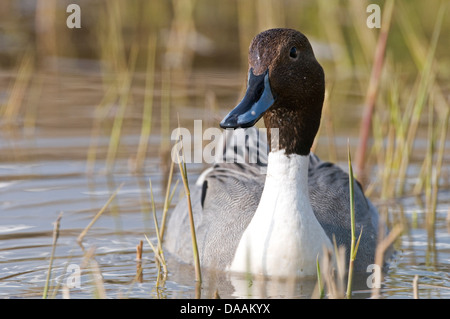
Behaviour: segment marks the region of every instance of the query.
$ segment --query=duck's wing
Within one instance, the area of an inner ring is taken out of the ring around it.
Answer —
[[[315,155],[311,153],[309,171],[309,180],[308,180],[311,204],[316,217],[330,239],[335,238],[338,246],[344,246],[346,249],[346,260],[349,260],[351,241],[350,191],[349,190],[349,175],[336,165],[331,163],[322,161]],[[378,223],[378,214],[377,210],[374,206],[364,195],[361,185],[355,180],[354,188],[356,235],[357,238],[362,230],[361,239],[355,263],[355,270],[361,272],[365,272],[368,265],[373,263],[377,241]]]
[[[253,134],[255,127],[228,132],[226,138],[227,143],[223,144],[213,167],[206,170],[191,189],[191,196],[198,247],[202,266],[223,269],[230,264],[243,233],[254,214],[259,203],[264,185],[267,165],[267,146],[265,136],[260,137],[259,133]],[[186,198],[182,198],[171,215],[166,231],[164,247],[183,261],[192,263],[192,246]],[[244,144],[228,142],[230,138],[243,135],[247,136]],[[252,158],[256,148],[261,151],[256,157]],[[235,147],[235,145],[243,145],[243,147]]]

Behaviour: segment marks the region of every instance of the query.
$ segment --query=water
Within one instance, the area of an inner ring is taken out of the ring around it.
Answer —
[[[60,229],[52,269],[49,296],[57,288],[55,297],[92,298],[99,296],[99,286],[107,298],[212,298],[217,290],[221,297],[267,297],[310,298],[317,283],[313,280],[277,282],[254,279],[249,286],[248,279],[204,272],[201,290],[196,286],[193,267],[177,263],[167,255],[169,275],[164,282],[157,282],[158,274],[153,254],[144,235],[157,244],[150,197],[149,178],[152,182],[158,221],[161,222],[168,168],[168,152],[172,144],[170,133],[178,126],[178,117],[182,127],[193,128],[194,120],[203,119],[203,128],[216,126],[241,95],[247,74],[245,53],[252,37],[264,29],[281,26],[300,29],[311,39],[317,57],[325,70],[331,109],[325,114],[316,153],[323,159],[336,157],[345,169],[347,140],[356,151],[362,106],[367,89],[378,30],[366,28],[367,12],[364,6],[355,2],[263,1],[268,8],[261,8],[261,1],[227,1],[215,3],[206,0],[188,1],[80,1],[82,29],[67,29],[66,3],[58,2],[1,0],[0,8],[0,92],[0,264],[0,298],[42,298],[52,251],[53,224],[61,212]],[[438,197],[435,244],[429,245],[429,236],[424,226],[427,213],[423,203],[424,199],[408,196],[381,201],[376,191],[371,197],[379,208],[387,207],[391,221],[403,220],[408,228],[395,243],[397,252],[381,288],[381,298],[413,298],[413,279],[419,275],[419,298],[450,298],[450,241],[448,217],[450,208],[449,154],[450,142],[447,138]],[[397,7],[388,42],[388,75],[380,86],[382,104],[398,95],[403,111],[418,91],[416,86],[420,54],[426,55],[441,2],[402,1]],[[148,35],[156,35],[155,85],[152,127],[145,159],[141,170],[136,170],[136,157],[141,131],[146,79]],[[111,132],[116,116],[121,113],[121,96],[104,100],[112,86],[117,94],[127,72],[133,45],[139,50],[130,88],[116,157],[112,168],[106,164]],[[426,151],[429,114],[423,111],[415,147],[417,154],[408,168],[407,189],[414,187]],[[437,124],[444,100],[448,101],[448,68],[440,67],[432,90],[435,107],[434,120]],[[449,19],[444,20],[434,61],[436,65],[448,66]],[[83,239],[83,251],[76,239],[119,187],[119,192]],[[355,282],[355,298],[369,298],[370,293],[364,276]],[[137,278],[136,247],[143,240],[142,279]],[[188,165],[189,177],[192,183],[207,165]],[[409,21],[417,32],[405,32],[398,21]],[[377,116],[381,126],[390,117],[381,111]],[[16,107],[9,110],[10,119],[2,113],[11,100]],[[370,183],[377,178],[377,168],[373,166]],[[33,56],[27,70],[26,58],[28,51]],[[180,200],[180,184],[172,202]],[[98,281],[95,272],[96,266],[102,278]],[[88,251],[94,252],[91,259],[85,258]],[[398,84],[398,92],[388,90]],[[336,155],[329,146],[335,143]],[[419,38],[405,38],[405,33]],[[65,285],[75,286],[67,291]],[[177,172],[173,180],[181,178]],[[103,113],[97,107],[103,104]]]
[[[178,264],[168,256],[169,275],[163,284],[156,286],[157,272],[152,252],[144,237],[144,233],[156,244],[155,230],[151,212],[149,181],[151,177],[158,218],[160,222],[165,190],[165,167],[160,155],[161,134],[159,125],[154,126],[147,156],[141,173],[133,171],[133,157],[137,148],[139,130],[127,129],[122,137],[119,154],[113,171],[107,172],[103,155],[109,143],[108,130],[98,140],[98,157],[91,174],[87,170],[87,150],[90,144],[93,105],[66,108],[62,117],[60,113],[47,111],[52,98],[43,97],[41,110],[45,115],[45,120],[40,119],[32,129],[34,133],[29,135],[21,126],[3,124],[4,129],[1,137],[0,190],[0,297],[5,298],[38,298],[42,296],[47,274],[52,246],[53,223],[61,212],[60,231],[53,263],[51,286],[66,284],[80,268],[81,274],[77,286],[69,290],[70,298],[91,298],[95,296],[94,275],[85,265],[84,252],[75,239],[123,182],[122,187],[105,212],[88,232],[83,241],[84,249],[95,248],[94,257],[102,275],[102,282],[108,298],[130,297],[135,298],[169,298],[194,297],[198,295],[192,267]],[[382,298],[411,298],[414,275],[419,275],[419,296],[425,298],[450,298],[450,237],[445,219],[449,208],[449,189],[443,189],[439,194],[435,247],[431,251],[427,245],[427,233],[423,226],[424,210],[415,198],[407,197],[386,204],[394,217],[402,212],[412,228],[396,243],[398,253],[384,281],[382,292]],[[211,298],[217,290],[222,297],[283,297],[310,298],[316,281],[302,281],[298,283],[259,282],[255,279],[250,290],[246,279],[206,273],[200,296]],[[136,245],[144,239],[143,269],[142,280],[137,281]],[[203,115],[197,107],[197,112],[184,112],[183,122],[188,125]],[[207,165],[197,164],[188,166],[191,183]],[[197,77],[198,81],[212,82],[224,76],[211,74]],[[356,292],[357,297],[369,297],[364,277],[361,286]],[[70,81],[80,82],[80,78],[76,79],[59,75],[67,87],[71,88]],[[74,92],[66,89],[65,96],[75,97]],[[225,86],[217,81],[217,91],[224,90]],[[228,78],[239,77],[238,73],[229,73]],[[61,287],[55,297],[62,298]],[[177,191],[174,202],[180,198]],[[49,83],[54,83],[57,79],[51,78]],[[102,90],[97,82],[99,95]],[[413,228],[415,219],[418,225]],[[191,110],[196,107],[186,106]]]

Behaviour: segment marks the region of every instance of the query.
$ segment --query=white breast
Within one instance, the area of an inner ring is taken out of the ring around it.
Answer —
[[[269,153],[266,181],[259,205],[252,220],[242,236],[229,270],[237,272],[247,272],[272,276],[312,276],[316,274],[316,257],[322,254],[324,246],[331,249],[331,243],[327,236],[315,217],[309,200],[308,187],[308,173],[309,157],[294,154],[286,156],[282,150]]]

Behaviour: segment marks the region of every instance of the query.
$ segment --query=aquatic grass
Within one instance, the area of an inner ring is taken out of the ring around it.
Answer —
[[[93,125],[91,131],[90,141],[89,146],[87,151],[86,168],[86,172],[91,175],[94,171],[95,164],[97,157],[98,142],[101,131],[102,126],[101,125],[103,120],[110,111],[112,107],[112,102],[117,98],[118,94],[115,86],[110,84],[108,89],[104,95],[101,101],[96,107],[94,111],[94,118]]]
[[[156,284],[157,288],[159,285],[159,281],[161,277],[161,265],[163,268],[163,274],[162,276],[163,282],[167,276],[168,271],[167,270],[167,266],[163,256],[162,251],[155,247],[148,237],[144,234],[145,238],[147,242],[151,248],[154,254],[158,272],[157,275],[157,279]]]
[[[171,71],[169,68],[165,68],[162,70],[161,85],[161,100],[160,113],[161,133],[160,131],[161,138],[160,153],[162,154],[167,151],[170,147],[169,143],[170,137],[170,119],[171,97],[172,84],[171,81]]]
[[[98,139],[102,126],[102,122],[113,109],[115,100],[119,99],[119,111],[116,113],[110,135],[110,142],[108,146],[106,158],[107,168],[109,171],[114,163],[121,132],[121,128],[127,100],[131,84],[131,74],[127,68],[127,64],[125,52],[125,44],[122,36],[123,20],[119,1],[113,0],[106,3],[104,10],[99,12],[99,22],[95,30],[99,40],[97,49],[99,52],[102,68],[101,73],[105,88],[105,93],[101,101],[95,108],[93,125],[91,133],[91,140],[87,155],[87,172],[92,174],[97,155]]]
[[[318,297],[319,299],[323,299],[325,295],[324,289],[324,285],[322,280],[322,276],[320,267],[319,258],[319,254],[316,259],[317,278],[317,286],[319,291],[319,295]]]
[[[137,56],[138,50],[137,44],[134,44],[131,49],[129,65],[129,70],[123,73],[121,83],[120,90],[119,107],[114,119],[113,126],[111,131],[110,142],[107,153],[106,158],[106,165],[108,172],[112,169],[116,158],[120,141],[123,124],[125,118],[125,114],[129,101],[131,94],[131,90],[132,74],[134,70]]]
[[[423,109],[427,101],[427,98],[432,86],[434,85],[435,75],[433,71],[433,63],[444,16],[445,12],[445,7],[441,6],[441,10],[439,10],[429,47],[427,53],[420,70],[420,78],[417,90],[417,92],[407,134],[406,139],[402,153],[402,158],[399,170],[399,179],[400,185],[398,189],[397,195],[402,195],[404,191],[404,185],[406,172],[410,159],[412,149],[422,112]],[[405,36],[408,43],[416,42],[412,36],[411,36]],[[404,28],[404,24],[407,19],[400,20],[404,22],[399,25]],[[411,33],[411,30],[405,31],[402,33]]]
[[[79,235],[77,238],[77,242],[82,249],[84,250],[82,243],[83,240],[89,230],[106,210],[106,209],[109,205],[114,199],[122,187],[123,187],[124,183],[122,183],[110,197],[106,203],[104,205],[97,213],[91,221],[84,229]]]
[[[38,78],[31,80],[29,92],[30,97],[25,107],[23,119],[24,123],[23,124],[23,129],[24,133],[27,138],[31,138],[35,136],[39,102],[42,97],[43,85],[44,81],[41,75],[38,74],[34,76]]]
[[[167,182],[166,192],[163,209],[162,219],[160,231],[162,241],[164,239],[165,227],[167,218],[167,214],[172,200],[178,185],[179,181],[178,179],[175,183],[175,184],[172,189],[172,192],[170,192],[170,188],[172,181],[174,167],[174,163],[172,160],[171,162],[168,179]]]
[[[351,56],[349,51],[345,54],[340,54],[340,48],[345,48],[348,46],[345,38],[345,29],[340,26],[339,17],[339,12],[338,10],[341,4],[337,2],[323,0],[317,1],[318,13],[317,13],[319,21],[327,21],[327,23],[320,23],[321,27],[329,43],[334,43],[330,47],[331,53],[333,57],[335,73],[336,75],[343,74],[347,74],[349,69],[351,71]]]
[[[441,176],[441,172],[445,151],[445,145],[447,140],[447,136],[449,124],[450,114],[450,109],[447,108],[441,118],[442,119],[440,133],[436,162],[433,168],[431,176],[432,180],[431,185],[432,188],[431,197],[428,201],[429,203],[428,208],[432,215],[432,219],[429,221],[428,226],[432,228],[432,232],[435,232],[436,214],[437,201],[439,186],[439,177]]]
[[[163,210],[162,223],[160,227],[156,215],[155,203],[151,181],[151,179],[149,179],[150,196],[151,200],[152,210],[153,219],[156,232],[157,242],[157,248],[153,245],[146,235],[145,236],[148,243],[152,249],[154,253],[158,271],[157,282],[156,286],[159,286],[160,273],[161,265],[163,269],[163,282],[166,279],[168,272],[163,250],[162,247],[166,218],[169,207],[172,199],[176,190],[178,184],[178,180],[172,189],[172,192],[170,192],[170,188],[172,181],[174,163],[172,162],[168,179],[166,193]]]
[[[16,120],[20,113],[21,108],[24,100],[27,95],[27,91],[33,75],[34,69],[34,56],[32,51],[29,49],[25,51],[17,71],[17,75],[13,84],[9,91],[9,96],[7,101],[0,110],[0,117],[7,122],[11,123]]]
[[[91,277],[93,281],[93,295],[95,299],[107,299],[106,291],[104,286],[103,277],[101,273],[99,265],[95,259],[95,247],[93,246],[86,251],[85,251],[82,262],[80,266],[81,270],[89,267]]]
[[[406,63],[395,61],[391,54],[387,52],[383,71],[391,77],[395,74],[399,74],[394,80],[398,83],[394,86],[390,84],[395,81],[384,83],[384,78],[379,88],[378,99],[371,123],[375,142],[370,155],[366,159],[366,167],[372,155],[377,158],[379,179],[369,186],[373,186],[373,192],[379,185],[382,201],[391,199],[400,187],[396,185],[399,166],[399,162],[404,155],[403,151],[407,133],[409,129],[420,82],[420,76],[416,79],[416,84],[410,86],[403,76],[405,72],[399,65],[406,65]],[[119,36],[132,27],[133,32],[138,31],[147,34],[144,30],[136,30],[135,24],[143,25],[157,32],[171,24],[164,20],[171,15],[171,2],[146,5],[147,11],[139,17],[148,15],[148,19],[136,21],[134,13],[139,11],[139,6],[131,3],[120,7],[118,0],[108,7],[117,6],[120,20],[111,15],[111,19],[106,15],[100,16],[103,20],[103,26],[107,22],[115,24],[114,28],[98,29],[95,37],[103,48],[97,48],[102,50],[100,56],[104,64],[112,68],[108,71],[103,70],[103,75],[105,88],[104,99],[97,105],[99,112],[95,111],[94,118],[94,126],[91,137],[91,146],[88,158],[88,165],[92,173],[95,161],[98,156],[98,137],[102,132],[105,118],[114,111],[116,100],[124,99],[120,96],[121,80],[126,74],[131,75],[132,71],[126,69],[125,53],[127,52],[129,43]],[[444,120],[449,115],[438,108],[446,108],[445,97],[442,101],[442,94],[437,77],[440,65],[434,60],[432,67],[435,81],[430,81],[427,96],[434,96],[426,104],[421,115],[417,131],[425,127],[421,126],[427,115],[434,110],[434,124],[427,138],[432,135],[433,139],[426,142],[435,144],[433,148],[428,148],[426,154],[420,152],[419,156],[425,155],[420,174],[421,183],[411,192],[420,195],[425,193],[425,204],[427,212],[427,220],[426,225],[437,225],[431,213],[436,210],[432,208],[437,198],[439,187],[443,177],[439,174],[445,171],[445,149]],[[330,42],[339,42],[343,49],[344,59],[348,59],[349,63],[343,70],[347,74],[352,71],[351,60],[355,65],[363,61],[365,69],[371,64],[373,48],[376,32],[365,27],[357,27],[358,19],[363,21],[366,16],[364,10],[366,4],[357,0],[339,5],[333,5],[335,12],[330,13],[328,17],[335,15],[327,27],[340,29],[334,32],[341,32],[345,35],[339,41],[328,37]],[[411,2],[401,1],[395,1],[397,25],[392,24],[403,33],[403,37],[418,70],[423,70],[427,56],[429,41],[418,22],[422,22],[422,14],[415,16],[411,13],[414,8]],[[265,15],[273,15],[268,21],[275,20],[277,14],[272,10],[261,12],[253,10],[256,6],[256,1],[237,1],[236,6],[249,8],[240,16],[239,26],[240,40],[243,44],[242,59],[246,67],[248,42],[262,24]],[[178,88],[171,70],[167,69],[161,84],[164,88],[162,105],[168,105],[160,110],[166,113],[160,117],[164,123],[170,123],[165,119],[170,118],[170,105],[172,101],[171,96]],[[299,28],[310,28],[313,34],[317,28],[321,32],[327,32],[319,22],[324,20],[311,18],[311,22],[301,19],[295,22]],[[17,114],[16,119],[20,120],[22,110],[33,116],[32,111],[27,112],[31,105],[17,103],[17,109],[11,109],[11,115]],[[349,23],[355,25],[350,31],[355,33],[361,45],[357,50],[353,47],[348,39]],[[301,14],[290,9],[281,12],[286,15],[280,21],[288,26],[292,22],[290,16]],[[339,86],[336,91],[330,91],[330,98],[334,108],[337,104],[336,100],[343,85]],[[354,18],[347,19],[344,24],[338,19],[350,8]],[[139,145],[135,156],[139,161],[143,159],[145,145],[139,150]],[[407,172],[416,159],[410,156],[407,163],[403,164]],[[171,125],[165,124],[162,130],[163,141],[167,141],[167,129]],[[119,140],[127,132],[124,120],[119,133]],[[148,126],[144,127],[144,118],[142,118],[141,138],[145,139],[144,129],[151,131]],[[386,108],[382,109],[383,103],[378,104],[386,96],[394,101],[386,102]],[[164,234],[165,214],[164,212],[160,230],[161,238]],[[195,15],[191,15],[190,20],[202,19],[197,9]],[[365,84],[366,76],[356,78],[359,83]],[[356,2],[363,11],[352,11]],[[413,27],[409,28],[403,25],[402,18]],[[389,121],[385,121],[384,112],[388,113]],[[166,214],[169,207],[165,201],[164,208]],[[111,29],[110,36],[105,36],[105,32]],[[333,138],[334,134],[323,130],[328,135]],[[417,136],[413,136],[413,145],[417,140]],[[360,92],[351,92],[358,96],[364,89]],[[156,6],[166,11],[155,10]],[[2,116],[7,108],[2,107]],[[11,96],[12,88],[7,96]],[[339,66],[339,61],[335,61],[336,65]],[[349,102],[342,98],[343,103]],[[204,32],[199,27],[198,32]],[[157,81],[152,76],[151,81]],[[310,3],[305,6],[313,7]],[[273,0],[271,6],[276,5]],[[156,105],[157,99],[152,102]],[[151,84],[146,81],[146,86]],[[230,22],[234,17],[230,16]],[[145,38],[141,42],[145,44]],[[39,126],[39,120],[35,122]],[[201,2],[197,1],[199,7]],[[407,189],[403,188],[405,194]],[[117,36],[117,40],[112,37]],[[450,210],[448,215],[450,220]],[[429,232],[430,236],[434,232]],[[16,77],[15,82],[19,81]],[[430,167],[432,168],[430,176]]]
[[[155,203],[153,195],[153,191],[152,186],[151,179],[149,179],[149,183],[150,193],[152,208],[152,212],[155,228],[157,240],[157,245],[156,249],[150,242],[146,236],[146,238],[149,243],[157,256],[159,256],[158,261],[160,261],[164,271],[163,273],[164,279],[167,275],[167,268],[162,247],[162,238],[160,233],[160,229],[158,223],[156,214]]]
[[[199,255],[197,243],[195,227],[191,201],[189,184],[187,176],[186,162],[184,160],[184,151],[182,137],[180,131],[179,132],[179,141],[180,148],[177,153],[177,157],[179,168],[183,183],[187,202],[190,225],[190,228],[192,243],[193,254],[195,271],[195,276],[196,282],[200,284],[202,281]],[[179,131],[180,129],[180,125],[177,126]],[[181,150],[181,159],[179,153]]]
[[[376,248],[375,257],[375,264],[378,265],[383,270],[385,258],[384,258],[386,254],[391,248],[396,239],[401,235],[405,228],[403,224],[396,224],[393,229],[391,229],[389,233],[380,240],[380,234],[385,234],[384,228],[386,225],[383,221],[382,223],[380,218],[379,226],[380,230],[378,232],[379,236],[379,240]],[[375,286],[372,289],[371,297],[375,299],[375,298],[379,298],[380,294],[380,288]],[[383,276],[383,272],[381,271],[380,275]],[[382,280],[379,281],[382,282]]]
[[[138,245],[136,245],[136,275],[135,280],[139,282],[143,282],[143,271],[142,262],[143,246],[143,242],[144,241],[140,240]]]
[[[47,273],[42,299],[47,299],[49,287],[51,276],[54,257],[55,254],[57,241],[59,236],[60,222],[63,213],[61,212],[54,223],[53,235],[52,244],[52,249],[50,257],[49,266]]]
[[[346,263],[345,258],[345,249],[342,245],[338,247],[335,239],[333,235],[333,252],[324,247],[321,260],[321,264],[317,263],[318,273],[320,273],[320,277],[324,284],[317,283],[315,292],[318,292],[318,296],[321,300],[326,295],[329,299],[341,299],[345,298],[345,285],[344,280],[346,271],[345,267]],[[320,288],[322,284],[324,288]],[[327,293],[325,294],[325,286]]]
[[[354,187],[354,181],[352,165],[350,150],[349,141],[348,143],[348,165],[349,173],[348,171],[349,179],[349,183],[350,205],[351,227],[351,235],[350,256],[348,272],[348,278],[346,296],[347,299],[351,299],[352,292],[353,276],[354,261],[355,261],[363,229],[362,226],[357,242],[356,239],[356,233],[355,235],[356,229],[355,210]]]

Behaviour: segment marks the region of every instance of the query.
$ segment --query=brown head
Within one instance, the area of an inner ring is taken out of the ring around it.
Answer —
[[[325,89],[323,69],[315,58],[312,48],[307,38],[300,32],[290,29],[271,29],[258,34],[253,40],[249,49],[249,74],[246,94],[242,100],[224,119],[220,124],[222,128],[233,128],[253,126],[262,116],[269,133],[271,128],[279,128],[279,149],[284,149],[287,154],[308,155],[320,124],[321,113]]]

